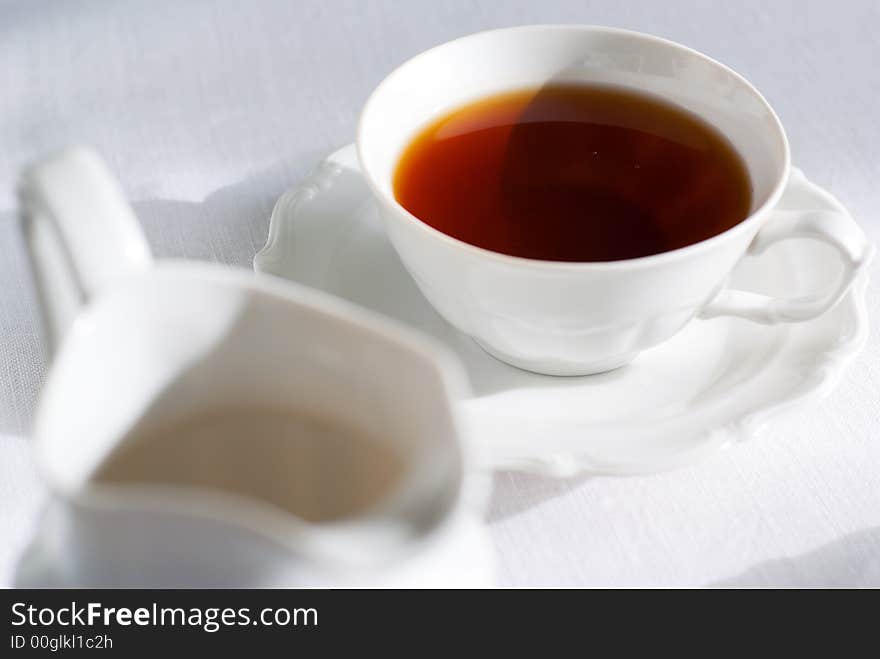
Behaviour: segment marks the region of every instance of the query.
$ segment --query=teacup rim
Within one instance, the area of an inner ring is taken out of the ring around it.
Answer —
[[[373,194],[427,234],[436,238],[450,246],[477,257],[505,265],[557,271],[572,271],[603,270],[655,266],[682,259],[745,232],[778,202],[787,184],[791,169],[790,145],[783,125],[774,109],[761,93],[747,78],[723,63],[693,48],[663,37],[630,29],[592,24],[541,23],[512,26],[475,32],[443,42],[416,54],[398,65],[379,82],[368,97],[360,113],[356,131],[355,145],[362,174]],[[602,32],[613,35],[635,37],[677,49],[723,70],[744,86],[762,105],[772,119],[783,148],[783,160],[779,175],[767,199],[740,222],[726,230],[703,240],[679,248],[640,257],[605,261],[553,261],[510,255],[477,246],[449,235],[431,226],[411,213],[379,185],[366,165],[363,149],[364,124],[371,107],[384,89],[401,70],[434,52],[458,42],[503,32],[526,32],[535,30],[567,30],[581,32]]]

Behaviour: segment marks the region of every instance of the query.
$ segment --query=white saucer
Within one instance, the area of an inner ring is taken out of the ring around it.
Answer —
[[[281,196],[273,211],[267,244],[254,260],[257,272],[274,274],[329,292],[424,331],[450,347],[461,359],[470,377],[474,395],[460,402],[460,411],[486,466],[564,476],[583,471],[621,474],[658,471],[682,465],[730,443],[752,437],[773,416],[814,395],[827,392],[867,338],[867,319],[864,302],[867,275],[863,276],[836,308],[812,322],[768,327],[737,319],[695,320],[671,340],[642,354],[629,366],[601,375],[559,378],[525,372],[495,360],[438,316],[424,299],[404,269],[384,233],[358,166],[353,145],[330,155],[307,181]],[[827,246],[807,240],[788,240],[759,257],[748,257],[732,275],[736,286],[792,297],[833,284],[841,268],[834,253]],[[779,206],[844,209],[834,198],[795,170]]]

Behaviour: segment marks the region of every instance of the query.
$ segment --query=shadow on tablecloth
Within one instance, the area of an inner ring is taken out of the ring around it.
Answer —
[[[798,588],[821,587],[880,587],[880,526],[851,533],[810,552],[796,556],[779,558],[759,563],[728,579],[709,584],[710,587],[730,588],[745,587],[784,587]]]

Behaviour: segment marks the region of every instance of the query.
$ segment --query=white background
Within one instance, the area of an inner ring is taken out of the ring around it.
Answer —
[[[320,157],[352,140],[357,114],[370,89],[393,67],[426,47],[480,29],[535,22],[576,22],[612,25],[650,32],[690,45],[742,72],[768,97],[787,127],[795,164],[841,199],[875,242],[880,242],[880,2],[646,0],[432,1],[134,1],[52,2],[0,1],[0,584],[9,584],[15,559],[30,534],[45,495],[30,458],[27,435],[40,381],[46,370],[33,298],[14,218],[15,173],[28,160],[74,140],[97,146],[121,178],[157,255],[206,259],[247,267],[266,236],[268,214],[277,195],[306,174]],[[880,342],[875,333],[832,396],[774,424],[759,441],[738,445],[693,468],[656,476],[624,479],[583,477],[560,481],[518,474],[497,475],[489,520],[499,556],[501,583],[509,585],[880,585]],[[877,322],[880,300],[875,277],[868,293],[872,322]]]

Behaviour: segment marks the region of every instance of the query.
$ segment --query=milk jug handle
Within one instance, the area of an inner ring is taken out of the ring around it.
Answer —
[[[86,148],[71,148],[36,163],[22,173],[19,188],[20,213],[25,243],[33,269],[50,350],[54,351],[79,310],[100,290],[115,281],[151,266],[152,258],[141,228],[120,187],[99,156]]]

